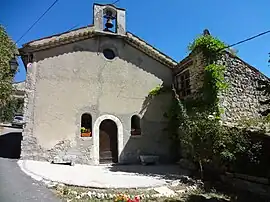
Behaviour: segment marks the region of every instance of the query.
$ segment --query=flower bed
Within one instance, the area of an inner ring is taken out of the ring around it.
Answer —
[[[136,196],[133,198],[132,199],[129,195],[123,194],[118,194],[115,199],[114,201],[117,202],[140,202],[140,198],[141,198],[140,196]]]

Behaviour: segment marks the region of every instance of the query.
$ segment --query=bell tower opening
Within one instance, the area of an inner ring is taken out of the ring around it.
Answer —
[[[117,15],[116,17],[117,12],[111,8],[110,7],[106,7],[103,12],[104,16],[103,17],[104,28],[103,31],[116,33],[117,30],[116,29]]]
[[[94,9],[93,15],[94,26],[96,31],[106,32],[110,33],[114,33],[120,35],[124,35],[126,34],[125,17],[125,10],[120,8],[115,7],[114,5],[108,4],[102,5],[104,4],[99,4],[95,3],[93,7]]]

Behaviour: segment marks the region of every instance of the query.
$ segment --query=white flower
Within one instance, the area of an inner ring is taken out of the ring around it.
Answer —
[[[72,195],[77,195],[77,192],[73,190],[70,192]]]
[[[109,199],[112,199],[113,197],[112,193],[111,195],[110,193],[108,196]]]
[[[213,115],[209,115],[208,118],[208,119],[213,120],[215,117]]]
[[[217,121],[220,123],[218,124],[222,124],[223,123],[222,120]]]

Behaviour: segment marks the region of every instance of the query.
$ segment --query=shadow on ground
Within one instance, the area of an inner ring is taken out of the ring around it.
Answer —
[[[164,179],[172,180],[176,180],[180,178],[182,176],[190,175],[190,173],[186,170],[181,169],[180,166],[176,165],[164,165],[160,164],[162,165],[145,165],[147,166],[139,165],[113,165],[110,169],[110,171],[115,172],[122,172],[135,173],[139,174],[152,176],[156,177],[160,177]]]
[[[5,158],[17,159],[20,158],[21,151],[21,147],[22,133],[20,132],[9,132],[0,136],[0,157]]]

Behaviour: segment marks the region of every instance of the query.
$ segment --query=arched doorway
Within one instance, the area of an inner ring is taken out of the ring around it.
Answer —
[[[118,132],[117,126],[115,122],[109,119],[106,119],[102,121],[99,127],[99,159],[100,163],[117,163],[118,161],[118,146],[117,135],[118,137],[117,130]]]

